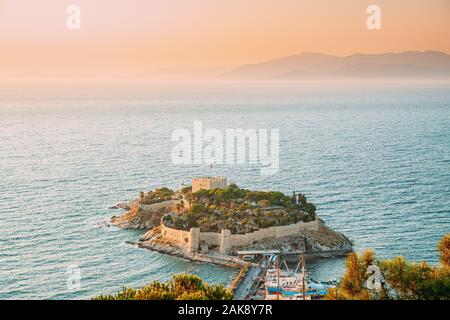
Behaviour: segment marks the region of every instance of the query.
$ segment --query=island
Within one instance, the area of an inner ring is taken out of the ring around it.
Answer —
[[[190,186],[181,185],[178,191],[167,188],[159,188],[153,191],[141,192],[137,198],[129,202],[119,203],[114,207],[126,210],[124,214],[112,217],[111,221],[115,226],[126,229],[144,229],[148,230],[139,239],[139,247],[148,249],[193,260],[239,267],[246,261],[269,254],[277,253],[283,255],[284,259],[298,260],[299,254],[304,254],[308,258],[317,258],[343,256],[353,251],[351,241],[343,234],[327,227],[317,214],[315,205],[307,200],[305,195],[294,191],[290,196],[278,191],[260,191],[244,189],[233,183],[229,185],[225,177],[194,177]]]

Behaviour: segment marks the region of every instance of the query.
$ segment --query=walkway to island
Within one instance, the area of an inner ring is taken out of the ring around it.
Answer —
[[[249,296],[253,296],[259,285],[260,280],[263,273],[261,267],[253,266],[253,265],[246,274],[244,278],[236,289],[234,295],[234,300],[246,300]]]

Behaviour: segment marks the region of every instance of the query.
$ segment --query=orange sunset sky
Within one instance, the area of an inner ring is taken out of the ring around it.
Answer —
[[[37,1],[21,0],[0,0],[0,74],[2,78],[44,76],[129,76],[162,68],[177,67],[234,67],[307,51],[343,55],[358,53],[396,52],[408,50],[437,50],[450,53],[450,0],[316,0],[312,1],[294,0],[126,0],[41,0]],[[66,8],[73,3],[81,6],[82,30],[70,31],[66,28]],[[369,31],[366,26],[367,15],[366,10],[370,4],[380,5],[382,12],[382,29],[378,31]]]

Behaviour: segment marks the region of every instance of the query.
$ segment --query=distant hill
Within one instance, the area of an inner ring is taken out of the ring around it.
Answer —
[[[172,68],[167,68],[155,70],[155,71],[138,74],[137,76],[141,78],[153,79],[166,80],[184,80],[207,79],[216,78],[225,73],[231,70],[228,68],[207,68],[185,67],[174,67]]]
[[[409,51],[398,53],[368,54],[357,54],[341,57],[317,53],[305,53],[276,59],[262,63],[245,65],[222,74],[222,78],[235,79],[278,79],[282,80],[297,79],[347,78],[358,79],[363,78],[390,78],[413,79],[450,79],[450,55],[441,52],[433,51],[420,52],[416,51]]]

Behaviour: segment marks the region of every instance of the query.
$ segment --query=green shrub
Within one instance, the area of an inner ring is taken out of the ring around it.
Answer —
[[[232,300],[232,293],[223,286],[221,285],[211,285],[205,282],[199,277],[197,275],[187,274],[182,274],[174,275],[168,282],[164,283],[155,281],[144,287],[136,290],[134,289],[126,288],[114,295],[103,295],[93,298],[95,300]]]

